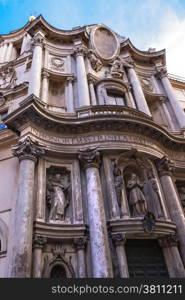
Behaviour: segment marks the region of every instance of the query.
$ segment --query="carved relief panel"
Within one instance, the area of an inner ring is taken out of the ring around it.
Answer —
[[[50,55],[49,58],[49,68],[55,72],[64,73],[68,72],[67,71],[67,61],[66,57],[60,56],[56,55],[58,56]]]

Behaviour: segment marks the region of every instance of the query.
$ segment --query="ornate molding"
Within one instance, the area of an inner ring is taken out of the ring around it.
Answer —
[[[171,175],[172,171],[173,173],[174,168],[174,164],[170,159],[165,156],[163,157],[159,160],[158,161],[156,165],[158,171],[160,176],[169,175]]]
[[[33,248],[38,248],[42,249],[47,242],[47,238],[39,235],[34,235],[33,242]]]
[[[169,236],[162,238],[159,239],[159,245],[163,248],[173,247],[176,246],[174,247],[178,246],[178,240],[177,235],[169,235]]]
[[[19,160],[22,160],[27,159],[32,160],[35,162],[36,162],[38,157],[45,154],[45,152],[43,148],[39,145],[37,141],[31,141],[33,140],[29,137],[28,136],[25,140],[21,141],[19,141],[17,145],[13,146],[12,149],[13,155],[19,158]]]
[[[81,249],[85,249],[85,248],[87,244],[87,237],[85,236],[82,237],[74,238],[74,244],[78,250]]]
[[[113,241],[116,246],[123,245],[125,244],[126,240],[126,235],[123,233],[113,233],[111,236]]]
[[[99,148],[88,148],[84,150],[80,150],[79,156],[79,160],[80,160],[82,164],[85,169],[87,168],[91,168],[91,167],[95,168],[99,168],[100,162],[100,152],[96,150]]]

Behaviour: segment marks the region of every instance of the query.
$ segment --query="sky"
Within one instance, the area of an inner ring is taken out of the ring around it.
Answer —
[[[76,26],[80,26],[98,23],[105,24],[122,36],[129,38],[136,48],[147,51],[149,47],[156,48],[156,50],[166,49],[167,57],[167,67],[169,73],[185,77],[185,0],[0,0],[0,34],[4,34],[22,27],[27,22],[30,15],[38,16],[40,13],[52,26],[62,29],[71,29]]]

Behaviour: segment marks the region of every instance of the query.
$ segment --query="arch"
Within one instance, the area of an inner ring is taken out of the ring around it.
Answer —
[[[5,252],[7,251],[7,247],[8,233],[8,227],[4,221],[3,222],[2,218],[0,218],[0,254],[1,252]]]
[[[61,267],[65,273],[67,275],[62,278],[75,278],[75,273],[72,265],[70,259],[69,261],[64,258],[63,256],[59,255],[57,256],[56,256],[51,259],[50,260],[47,256],[45,259],[45,261],[43,271],[43,277],[46,278],[51,278],[52,270],[57,266]]]
[[[114,79],[110,78],[112,79],[105,79],[98,82],[96,86],[98,99],[98,104],[101,105],[116,105],[128,106],[128,89],[127,85],[123,82],[119,80]],[[111,95],[110,97],[111,92],[113,95],[115,92],[115,98],[117,97],[118,99],[118,101],[115,100],[115,104],[114,103],[114,101],[111,101]],[[122,101],[121,99],[122,97]]]
[[[59,262],[57,263],[55,263],[50,270],[50,272],[49,277],[52,278],[67,278],[67,275],[65,266]]]

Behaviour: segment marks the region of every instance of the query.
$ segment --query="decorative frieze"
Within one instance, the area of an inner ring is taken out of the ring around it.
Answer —
[[[33,141],[30,137],[28,137],[22,141],[19,141],[18,144],[12,147],[13,155],[18,157],[20,161],[21,160],[26,159],[32,160],[36,162],[38,157],[45,154],[45,152],[42,146],[41,147],[37,141]]]

